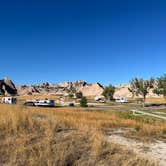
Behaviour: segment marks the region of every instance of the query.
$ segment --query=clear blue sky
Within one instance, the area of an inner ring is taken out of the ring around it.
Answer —
[[[26,84],[37,83],[45,81],[54,82],[58,82],[81,79],[91,82],[100,82],[106,85],[110,83],[117,84],[128,82],[132,77],[139,77],[148,78],[151,76],[158,77],[166,72],[166,0],[51,0],[5,0],[0,2],[0,78],[7,76],[13,80],[18,84]]]

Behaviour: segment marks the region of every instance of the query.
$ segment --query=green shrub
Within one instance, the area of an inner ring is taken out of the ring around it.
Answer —
[[[163,129],[163,134],[165,134],[166,136],[166,128]]]
[[[83,96],[82,92],[77,92],[76,94],[76,98],[81,99]]]
[[[28,92],[28,95],[32,95],[32,92]]]
[[[141,128],[140,126],[136,126],[135,129],[138,133],[139,132]]]
[[[80,101],[80,106],[83,107],[87,107],[88,105],[87,106],[87,101],[86,97],[82,97]]]

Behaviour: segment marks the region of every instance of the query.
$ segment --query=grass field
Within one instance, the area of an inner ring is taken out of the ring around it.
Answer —
[[[131,112],[127,111],[105,110],[88,110],[88,108],[84,109],[77,107],[70,108],[70,107],[45,108],[33,107],[26,107],[20,104],[16,105],[10,105],[0,104],[0,165],[8,166],[19,165],[44,165],[53,166],[88,165],[88,166],[95,165],[114,165],[112,166],[123,165],[127,166],[130,165],[137,165],[141,166],[148,165],[157,165],[156,162],[137,154],[130,150],[116,143],[111,143],[107,140],[107,136],[113,131],[120,129],[130,129],[122,135],[126,137],[138,139],[146,142],[149,141],[153,141],[157,139],[166,140],[166,122],[164,121],[140,115],[138,116],[133,116]],[[27,97],[18,97],[21,103],[27,99]],[[123,107],[129,107],[127,104]],[[28,99],[31,99],[31,95]]]
[[[162,138],[166,137],[163,132],[165,130],[166,126],[165,122],[150,119],[134,118],[129,115],[119,112],[112,111],[112,112],[103,111],[99,112],[94,111],[82,110],[79,108],[39,108],[8,105],[0,104],[0,161],[1,165],[134,165],[155,165],[154,161],[149,161],[143,157],[135,154],[121,146],[114,144],[110,144],[105,138],[108,131],[113,129],[125,127],[135,129],[127,135],[130,136],[140,137],[143,139]]]

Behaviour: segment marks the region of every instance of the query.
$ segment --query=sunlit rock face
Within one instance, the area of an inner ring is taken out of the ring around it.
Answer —
[[[102,94],[104,88],[103,87],[103,86],[98,83],[90,84],[86,82],[81,80],[76,80],[78,81],[68,82],[56,83],[56,84],[45,82],[47,83],[42,83],[38,85],[21,85],[17,86],[17,90],[19,95],[54,95],[63,95],[67,93],[69,93],[70,89],[74,88],[76,91],[77,92],[81,91],[82,92],[84,96],[98,96]]]
[[[5,77],[4,79],[0,80],[0,95],[16,95],[17,94],[17,90],[15,85],[9,78]]]
[[[80,88],[79,90],[83,93],[84,96],[100,96],[103,92],[104,88],[101,84],[97,83],[93,83],[95,84],[84,85],[86,86]]]

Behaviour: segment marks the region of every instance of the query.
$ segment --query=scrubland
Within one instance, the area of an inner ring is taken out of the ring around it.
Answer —
[[[131,128],[130,132],[126,133],[126,136],[131,137],[140,138],[146,141],[158,138],[159,139],[165,139],[165,134],[166,124],[164,121],[156,120],[149,118],[133,118],[130,114],[126,114],[121,112],[117,113],[116,111],[107,112],[103,111],[99,112],[95,111],[82,110],[81,108],[45,108],[27,107],[16,105],[15,106],[11,105],[0,104],[0,165],[41,165],[45,166],[46,165],[50,166],[55,165],[59,166],[82,165],[111,165],[115,166],[122,165],[141,165],[139,166],[148,165],[157,165],[156,162],[137,154],[130,150],[126,149],[126,148],[115,143],[110,143],[107,138],[107,135],[114,130],[121,128]]]

